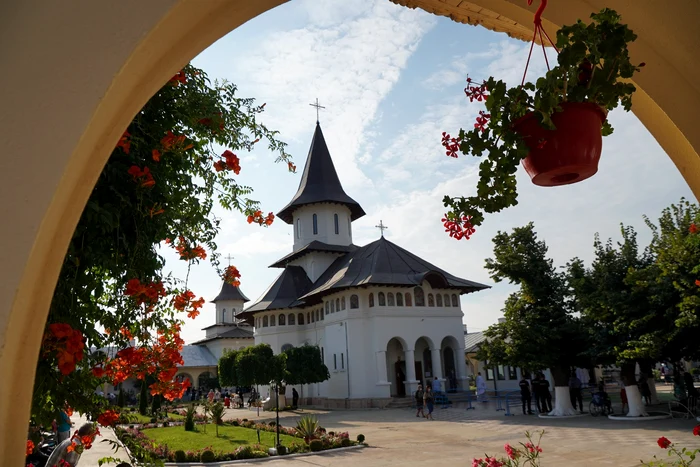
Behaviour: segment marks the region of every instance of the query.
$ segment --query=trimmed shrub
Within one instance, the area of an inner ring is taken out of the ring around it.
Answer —
[[[165,421],[163,423],[163,427],[165,427],[169,426],[169,422]]]
[[[148,408],[148,401],[147,396],[148,398],[147,386],[144,381],[142,381],[140,394],[139,399],[139,413],[146,416]]]
[[[246,422],[249,420],[247,418],[243,418],[242,421],[242,422]]]
[[[214,453],[210,450],[206,450],[201,453],[200,458],[200,462],[205,463],[210,463],[215,461],[216,457]]]
[[[174,452],[174,456],[175,462],[187,462],[187,456],[184,450],[178,450]]]
[[[352,445],[352,443],[349,438],[342,438],[341,443],[341,447],[348,447]]]
[[[195,431],[195,423],[194,418],[196,414],[196,408],[194,404],[191,404],[187,409],[185,414],[185,418],[184,427],[185,431]]]
[[[335,432],[333,431],[331,431],[327,433],[328,435],[332,437],[335,436]]]
[[[322,441],[318,439],[310,440],[309,447],[312,452],[317,452],[322,450],[323,448],[323,443]]]
[[[276,426],[276,422],[275,421],[271,421],[267,424],[271,427],[272,427]]]
[[[277,449],[277,454],[280,455],[286,455],[287,451],[287,449],[286,447],[282,445],[278,445],[276,449]]]
[[[365,439],[365,436],[362,434],[358,434],[357,437],[357,441],[360,443],[364,443]]]
[[[150,423],[156,423],[157,421],[158,420],[154,417],[153,416],[150,420]]]
[[[241,424],[237,421],[239,420],[233,420],[232,423],[233,426],[237,427]]]

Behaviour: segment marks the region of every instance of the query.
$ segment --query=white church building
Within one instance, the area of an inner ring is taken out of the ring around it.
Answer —
[[[460,295],[482,290],[489,286],[456,277],[382,237],[366,246],[353,245],[352,222],[365,215],[363,208],[343,191],[318,121],[299,188],[289,204],[278,213],[277,217],[293,227],[294,241],[292,251],[270,267],[281,268],[281,273],[259,299],[235,317],[253,323],[255,344],[268,343],[276,354],[291,346],[318,345],[330,373],[330,380],[298,389],[305,402],[327,407],[385,407],[393,398],[413,394],[419,381],[440,379],[443,389],[453,385],[464,388],[468,383]]]

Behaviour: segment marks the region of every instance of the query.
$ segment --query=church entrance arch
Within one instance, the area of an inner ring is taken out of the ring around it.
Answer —
[[[391,395],[397,397],[406,397],[406,372],[405,351],[407,348],[404,340],[398,337],[394,337],[388,341],[386,353],[387,379],[391,384]]]
[[[416,379],[420,382],[426,384],[427,380],[431,380],[434,374],[431,350],[434,346],[432,340],[426,337],[419,337],[415,344],[415,351],[414,353],[416,365]]]
[[[459,355],[459,346],[456,340],[453,336],[447,336],[442,340],[440,348],[443,364],[443,376],[445,379],[445,388],[448,390],[452,390],[457,389],[458,385],[457,378],[459,374],[457,359]],[[464,354],[460,357],[464,360]]]

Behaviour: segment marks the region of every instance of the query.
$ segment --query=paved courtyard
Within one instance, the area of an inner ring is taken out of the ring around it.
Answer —
[[[353,438],[363,432],[370,447],[366,449],[288,459],[271,460],[263,464],[272,467],[306,467],[313,466],[356,467],[358,463],[374,466],[417,466],[434,465],[436,461],[441,465],[470,466],[472,457],[493,453],[501,455],[505,442],[513,444],[525,440],[523,432],[545,429],[546,433],[541,445],[544,451],[543,466],[638,466],[640,460],[650,460],[654,454],[665,457],[665,452],[655,444],[658,437],[665,436],[682,446],[700,447],[700,438],[692,436],[692,429],[698,422],[684,419],[652,421],[622,422],[588,416],[570,419],[546,420],[533,416],[518,415],[507,417],[495,409],[495,404],[481,404],[474,410],[467,410],[462,406],[445,409],[436,409],[434,422],[415,417],[415,411],[408,409],[342,411],[304,411],[315,413],[323,426],[330,430],[349,431]],[[91,451],[87,451],[80,464],[87,466],[97,465],[97,459],[105,455],[106,443],[97,443]],[[285,412],[281,415],[283,426],[293,426],[302,413]],[[248,410],[230,410],[231,417],[255,419],[255,412]],[[261,466],[261,463],[236,463],[237,466]],[[260,419],[271,419],[268,411]]]

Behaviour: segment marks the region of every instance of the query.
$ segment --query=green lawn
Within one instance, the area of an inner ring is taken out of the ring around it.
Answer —
[[[152,418],[150,415],[142,415],[137,412],[123,412],[128,417],[130,421],[133,420],[132,424],[133,423],[143,424],[150,423]],[[168,413],[169,420],[174,421],[183,421],[185,417],[181,415],[171,414],[173,413]],[[162,420],[159,420],[158,423],[162,423]]]
[[[183,426],[142,429],[144,434],[156,442],[167,445],[171,450],[195,450],[210,447],[216,451],[231,452],[241,445],[252,445],[258,443],[256,430],[228,425],[219,426],[219,438],[215,436],[215,428],[214,424],[208,424],[204,433],[204,425],[197,425],[197,431],[193,432],[185,431]],[[260,444],[269,447],[274,447],[276,438],[275,433],[260,431]],[[288,447],[292,442],[303,443],[302,439],[286,435],[280,433],[280,442]]]

